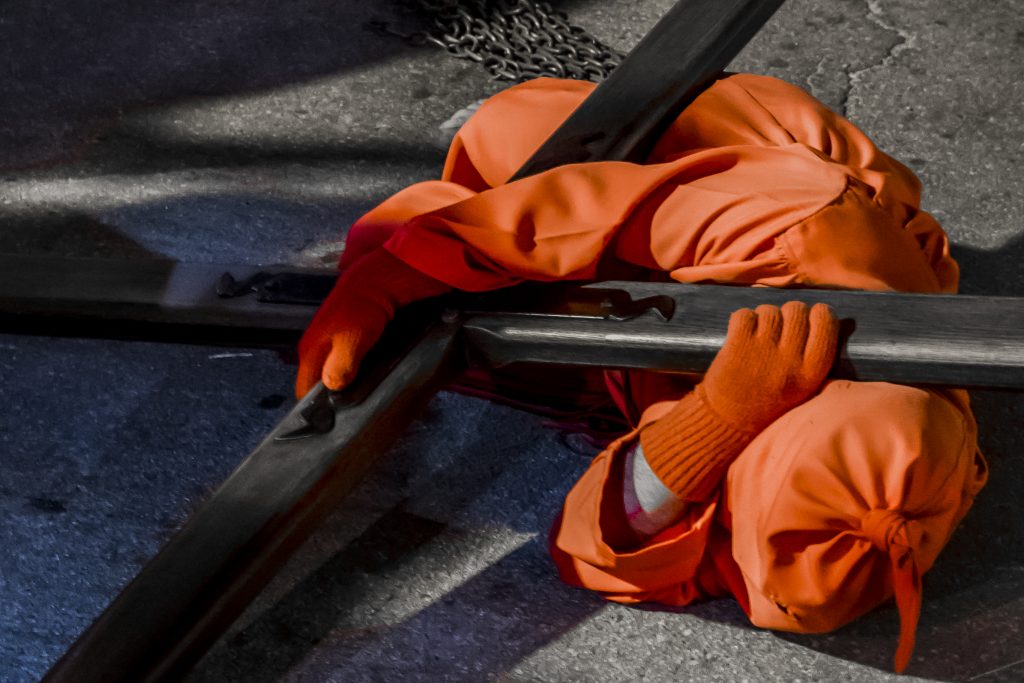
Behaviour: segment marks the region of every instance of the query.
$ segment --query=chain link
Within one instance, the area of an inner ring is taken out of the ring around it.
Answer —
[[[586,32],[583,28],[573,25],[565,13],[553,9],[548,3],[529,0],[407,0],[420,10],[430,14],[433,26],[426,31],[404,34],[393,30],[384,22],[372,22],[366,27],[383,34],[399,36],[412,45],[434,44],[457,57],[477,62],[490,72],[493,80],[520,82],[543,76],[596,81],[604,80],[621,62],[623,55]]]

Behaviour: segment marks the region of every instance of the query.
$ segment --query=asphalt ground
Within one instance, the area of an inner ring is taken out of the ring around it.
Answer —
[[[330,264],[341,248],[346,225],[383,198],[412,182],[437,176],[443,155],[442,124],[459,109],[501,88],[478,65],[366,29],[370,20],[414,27],[422,18],[395,5],[322,1],[91,3],[51,0],[0,7],[0,252],[254,263]],[[545,552],[546,533],[562,497],[589,461],[528,415],[444,392],[191,675],[194,681],[505,680],[887,680],[898,626],[891,604],[831,635],[797,636],[753,629],[734,602],[722,599],[681,609],[617,606],[560,583]],[[35,681],[289,407],[294,368],[269,351],[0,335],[0,681]],[[730,68],[768,74],[801,85],[858,125],[923,178],[925,204],[952,236],[968,293],[1022,296],[1024,49],[1024,3],[1019,0],[790,0]],[[992,480],[924,583],[925,603],[909,677],[931,680],[1024,680],[1024,465],[1019,461],[1024,397],[1012,393],[976,392],[974,400]],[[672,3],[596,0],[560,3],[574,21],[613,46],[628,50]]]

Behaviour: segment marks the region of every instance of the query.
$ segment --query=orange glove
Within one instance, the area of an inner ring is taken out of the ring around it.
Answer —
[[[442,294],[450,290],[449,286],[416,270],[382,248],[377,248],[358,259],[342,272],[330,294],[321,306],[299,344],[299,368],[296,381],[296,394],[300,399],[321,380],[328,389],[341,389],[353,380],[363,357],[378,339],[398,308],[419,300]]]
[[[732,313],[725,342],[700,384],[668,413],[641,430],[640,440],[645,459],[665,485],[683,500],[703,500],[712,493],[728,466],[754,437],[775,420],[813,395],[821,385],[833,363],[837,348],[838,322],[827,305],[815,304],[810,310],[804,303],[792,301],[781,306],[759,306],[756,310],[742,309]]]

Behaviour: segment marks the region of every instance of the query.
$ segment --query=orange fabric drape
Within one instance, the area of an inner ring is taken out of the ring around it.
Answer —
[[[954,292],[958,274],[945,235],[932,217],[919,210],[920,185],[910,171],[878,150],[862,133],[796,87],[763,76],[737,75],[716,82],[683,113],[661,140],[646,165],[611,162],[566,165],[510,184],[502,184],[593,88],[590,83],[541,79],[508,89],[485,102],[454,139],[441,180],[419,183],[399,192],[358,221],[350,233],[346,261],[381,243],[410,265],[459,289],[486,290],[525,280],[589,279],[626,266],[646,268],[686,282],[726,282]]]
[[[453,140],[441,180],[415,185],[390,198],[353,225],[343,262],[380,245],[420,271],[461,290],[488,290],[523,281],[628,277],[779,287],[822,287],[952,293],[959,278],[945,234],[931,216],[920,210],[920,183],[908,169],[878,150],[862,132],[796,87],[771,78],[739,74],[716,81],[672,124],[645,164],[607,162],[567,165],[506,185],[512,174],[593,88],[593,84],[542,79],[511,88],[487,100]],[[908,663],[920,601],[920,573],[928,569],[986,479],[985,463],[977,451],[975,426],[964,391],[939,392],[887,384],[833,381],[809,401],[772,424],[735,460],[717,497],[691,506],[681,520],[638,547],[620,547],[621,459],[636,433],[627,434],[599,455],[569,495],[552,535],[552,554],[564,579],[621,602],[658,601],[680,606],[700,597],[733,594],[756,625],[798,632],[835,629],[895,594],[903,625],[897,668]],[[690,379],[645,372],[609,373],[609,389],[634,426],[658,417],[692,386]]]

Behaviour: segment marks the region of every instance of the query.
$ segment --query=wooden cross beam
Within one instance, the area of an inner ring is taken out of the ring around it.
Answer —
[[[1024,388],[1023,300],[705,287],[627,283],[602,283],[548,292],[535,306],[522,291],[514,298],[450,301],[446,312],[430,302],[402,316],[366,360],[355,385],[335,394],[318,387],[296,406],[120,594],[45,677],[51,681],[175,680],[199,659],[321,521],[353,487],[426,401],[466,367],[468,353],[492,366],[515,362],[566,363],[688,371],[705,369],[724,339],[728,313],[735,308],[795,298],[829,302],[846,321],[848,340],[836,372],[857,378]],[[607,159],[641,159],[666,124],[716,76],[776,9],[782,0],[693,0],[679,3],[516,175],[520,177],[563,163]],[[226,300],[216,296],[217,274],[184,264],[151,263],[118,270],[82,260],[64,271],[63,285],[80,275],[90,296],[76,296],[57,282],[31,284],[45,270],[27,261],[4,272],[21,272],[0,295],[0,319],[40,330],[57,315],[63,328],[76,319],[95,328],[99,320],[112,333],[161,336],[182,329],[228,343],[265,343],[272,330],[277,344],[293,338],[311,318],[312,308],[301,303],[258,303],[250,295]],[[238,279],[257,274],[233,272]]]

